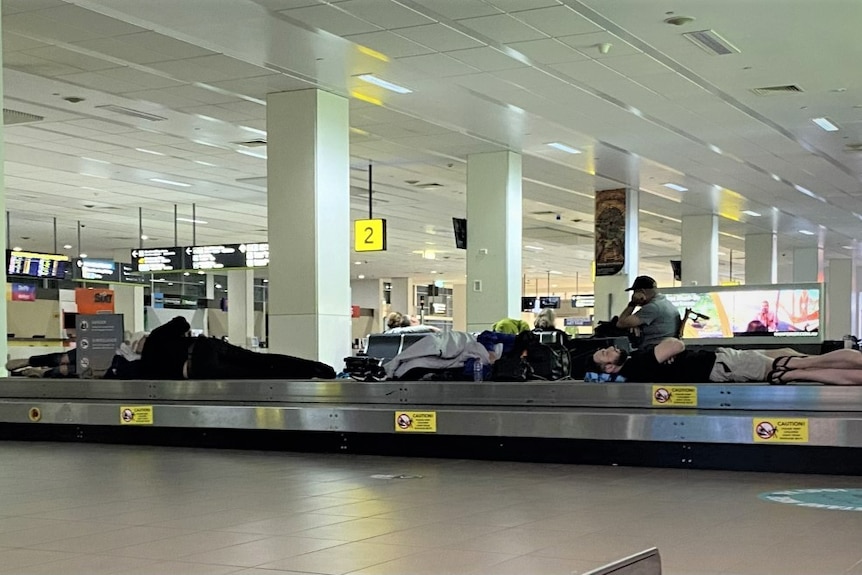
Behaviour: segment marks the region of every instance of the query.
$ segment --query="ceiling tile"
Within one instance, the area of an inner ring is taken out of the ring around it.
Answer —
[[[338,4],[338,8],[346,11],[361,19],[372,23],[386,29],[423,25],[433,23],[432,19],[390,0],[347,0]]]
[[[398,29],[395,33],[410,40],[438,51],[463,49],[483,46],[483,43],[442,24],[432,24],[428,25]]]
[[[211,50],[182,41],[166,35],[151,31],[147,31],[139,33],[126,35],[116,39],[137,49],[156,52],[162,54],[172,59],[178,59],[189,58],[215,54]]]
[[[561,5],[559,0],[486,0],[488,3],[493,5],[506,12],[514,12],[526,10],[530,8],[539,8],[557,6]]]
[[[671,69],[646,54],[641,53],[622,56],[616,56],[601,59],[602,64],[609,67],[626,76],[636,78],[649,75],[670,73]]]
[[[541,64],[551,64],[568,62],[582,60],[588,58],[585,55],[570,47],[554,39],[543,39],[530,41],[513,43],[509,44],[510,47],[520,52],[532,60]]]
[[[570,36],[559,37],[559,40],[593,58],[598,59],[614,57],[624,55],[641,53],[641,51],[619,38],[608,32],[599,32],[601,33],[582,34]],[[610,43],[612,46],[608,54],[600,54],[598,46],[603,43]]]
[[[398,58],[408,56],[413,56],[432,53],[434,50],[425,46],[420,45],[394,33],[382,31],[348,36],[345,38],[357,44],[371,48],[391,58]]]
[[[3,55],[16,51],[29,50],[48,47],[50,44],[38,41],[19,34],[15,34],[7,30],[3,30],[2,39]]]
[[[228,91],[260,99],[265,100],[267,94],[276,92],[296,90],[313,87],[312,85],[304,81],[281,74],[270,74],[268,75],[218,82],[210,82],[211,85],[222,89]]]
[[[423,0],[422,5],[432,11],[446,18],[453,20],[498,14],[502,11],[480,0]]]
[[[488,47],[476,48],[446,52],[447,55],[476,68],[483,71],[491,71],[525,67],[525,64],[500,52],[494,48]]]
[[[63,75],[58,78],[73,84],[113,94],[118,94],[142,89],[144,86],[134,83],[117,80],[106,75],[102,71],[98,73],[94,72],[87,72]]]
[[[506,43],[540,39],[545,37],[544,34],[508,15],[496,15],[462,20],[458,22],[497,42]]]
[[[140,71],[134,68],[123,67],[99,71],[100,74],[124,83],[136,84],[142,88],[147,87],[155,89],[171,87],[183,85],[182,82],[161,76]]]
[[[24,52],[14,52],[12,53],[3,55],[3,61],[4,67],[31,74],[36,74],[49,77],[76,73],[82,70],[62,63],[55,62],[30,55]]]
[[[57,46],[49,46],[47,47],[27,50],[25,53],[39,58],[67,65],[83,71],[97,71],[117,67],[117,63],[103,59],[89,56],[72,50],[68,50]]]
[[[339,36],[343,36],[378,31],[379,27],[364,21],[333,6],[324,5],[280,11],[279,13],[313,27],[318,28]]]
[[[550,36],[555,37],[598,32],[604,31],[602,28],[565,6],[557,6],[546,8],[542,8],[513,13],[512,16]]]
[[[404,64],[415,74],[433,77],[444,77],[475,73],[476,69],[443,54],[429,54],[425,55],[407,57],[398,59],[398,62]]]
[[[73,43],[81,47],[101,54],[133,63],[142,64],[164,61],[166,58],[165,54],[158,52],[144,49],[125,42],[122,37],[88,40]]]
[[[107,35],[92,30],[79,28],[71,25],[67,26],[59,25],[58,21],[47,17],[41,12],[29,12],[7,15],[3,16],[3,26],[18,33],[39,38],[52,38],[65,42],[77,42],[101,38]]]
[[[41,11],[39,15],[59,22],[64,27],[76,27],[96,33],[100,37],[109,37],[142,32],[146,29],[131,24],[75,5],[66,4],[62,6]]]

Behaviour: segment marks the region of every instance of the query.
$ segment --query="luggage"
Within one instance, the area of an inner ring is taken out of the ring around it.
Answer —
[[[563,343],[562,334],[558,331],[542,331],[536,330],[523,332],[517,335],[512,351],[499,359],[495,362],[492,377],[495,381],[557,380],[570,378],[571,361],[569,353]]]

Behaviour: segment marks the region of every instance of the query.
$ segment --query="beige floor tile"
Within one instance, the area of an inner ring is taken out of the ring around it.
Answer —
[[[241,567],[252,567],[295,556],[315,552],[336,546],[342,543],[337,541],[288,536],[277,536],[207,551],[180,556],[182,560],[190,562],[223,565],[233,565]]]
[[[405,545],[419,547],[445,547],[465,540],[505,529],[501,526],[461,524],[438,522],[410,528],[371,538],[366,542],[391,545]]]
[[[301,531],[295,533],[296,536],[338,540],[344,542],[365,540],[370,538],[411,528],[412,524],[407,518],[399,521],[379,519],[372,517],[351,520]]]
[[[235,566],[223,565],[201,564],[182,562],[155,562],[140,566],[123,572],[123,575],[228,575],[240,572],[244,569]]]
[[[148,526],[142,527],[116,527],[111,531],[66,538],[31,546],[36,549],[96,554],[106,552],[115,549],[165,539],[192,534],[192,531],[186,530],[169,529]]]
[[[0,548],[0,573],[16,573],[29,566],[76,557],[73,554],[40,550],[8,548]]]
[[[420,550],[411,547],[400,545],[385,545],[362,542],[344,544],[319,551],[263,564],[257,567],[294,571],[318,573],[328,575],[339,575],[358,570],[415,553]]]
[[[208,532],[202,531],[165,539],[161,539],[114,549],[112,553],[121,557],[130,557],[147,558],[154,561],[165,560],[174,560],[183,556],[211,551],[260,539],[265,537],[258,534],[231,533],[225,532]]]
[[[551,558],[534,556],[524,556],[511,559],[482,568],[471,571],[469,575],[574,575],[586,572],[600,566],[598,562]]]
[[[500,553],[485,553],[472,551],[452,550],[428,550],[349,572],[354,575],[451,575],[471,573],[480,570],[486,570],[493,566],[514,558],[514,556]]]
[[[119,558],[108,555],[72,554],[59,561],[55,561],[18,568],[14,572],[20,575],[106,575],[123,574],[130,570],[151,564],[151,560],[131,558]]]

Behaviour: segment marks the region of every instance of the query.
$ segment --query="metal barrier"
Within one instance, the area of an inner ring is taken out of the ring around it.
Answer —
[[[654,547],[616,561],[585,573],[584,575],[661,575],[662,571],[661,566],[661,559],[657,548]]]

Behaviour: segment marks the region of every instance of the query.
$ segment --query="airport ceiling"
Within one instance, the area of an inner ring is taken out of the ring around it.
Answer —
[[[468,154],[510,149],[523,153],[523,271],[533,282],[588,283],[592,255],[593,191],[621,186],[616,160],[639,157],[641,269],[670,284],[669,259],[679,257],[682,216],[719,213],[721,280],[742,276],[745,234],[778,231],[780,276],[787,277],[793,247],[823,245],[828,258],[851,256],[862,236],[862,74],[862,45],[856,39],[862,4],[853,0],[765,2],[736,0],[339,0],[2,0],[6,178],[11,244],[51,252],[55,217],[59,250],[77,254],[77,221],[82,223],[80,249],[95,258],[138,246],[140,210],[147,247],[174,245],[176,204],[179,244],[235,242],[266,240],[266,93],[317,87],[350,97],[352,217],[367,216],[367,165],[374,164],[374,216],[388,219],[389,251],[352,257],[351,276],[464,280],[465,252],[455,249],[451,217],[465,217],[466,158]],[[368,73],[413,90],[401,95],[360,80]],[[547,146],[558,141],[582,152],[574,155]],[[840,129],[826,132],[814,120],[825,117]],[[722,56],[697,44],[687,32],[702,39]]]

